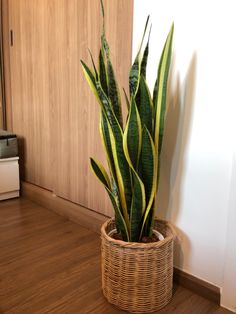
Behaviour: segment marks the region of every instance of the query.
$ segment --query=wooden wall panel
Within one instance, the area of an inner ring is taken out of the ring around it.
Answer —
[[[12,116],[11,95],[11,88],[10,67],[10,60],[9,29],[9,15],[8,4],[9,6],[8,0],[1,0],[2,7],[2,31],[3,53],[3,59],[4,67],[3,69],[4,73],[5,101],[6,110],[5,113],[5,125],[6,129],[11,130],[12,130]]]
[[[49,81],[48,70],[49,66],[48,57],[48,45],[49,39],[47,30],[48,26],[47,1],[45,0],[38,1],[22,0],[9,0],[9,25],[11,30],[13,30],[13,44],[10,48],[11,84],[12,96],[12,121],[13,131],[21,137],[21,143],[24,153],[23,160],[25,172],[25,180],[52,190],[51,165],[52,158],[51,151],[50,128],[50,114],[51,112],[49,98]]]
[[[3,14],[2,9],[2,1],[0,0],[0,129],[3,129],[4,123],[4,99],[3,101],[4,93],[4,83],[3,60],[3,48],[2,43],[3,45],[3,41],[2,34],[3,36],[2,22],[2,18]]]
[[[96,59],[98,55],[102,22],[100,11],[100,1],[90,0],[42,0],[38,1],[26,0],[9,0],[10,24],[14,31],[14,45],[11,49],[11,71],[13,122],[13,130],[24,138],[25,164],[25,180],[51,190],[58,196],[105,214],[111,214],[111,208],[110,203],[102,187],[91,172],[89,165],[89,157],[93,156],[105,164],[105,159],[98,130],[99,116],[99,108],[83,76],[80,61],[82,59],[89,63],[88,47]],[[104,1],[106,12],[106,23],[107,35],[111,49],[111,55],[121,87],[128,86],[128,73],[131,62],[132,14],[132,1],[122,0]]]
[[[3,129],[3,103],[2,98],[3,100],[2,96],[3,97],[2,89],[2,85],[0,83],[0,129]],[[0,76],[1,76],[1,72],[0,71]],[[1,81],[1,77],[0,78]]]
[[[56,93],[54,102],[56,115],[54,131],[57,140],[56,151],[57,161],[55,194],[106,214],[110,213],[110,203],[102,187],[91,172],[89,165],[89,157],[94,156],[105,163],[104,156],[98,130],[99,116],[99,108],[83,76],[80,62],[81,58],[90,64],[88,47],[96,58],[97,57],[100,45],[101,22],[99,1],[65,1],[60,2],[64,9],[57,8],[55,15],[56,33],[53,46],[56,47],[57,55],[55,59],[59,63],[60,75],[57,75],[56,84],[61,94]],[[107,10],[106,21],[107,33],[111,48],[111,54],[121,86],[127,86],[127,79],[131,58],[131,31],[132,21],[130,17],[132,10],[132,1],[117,0],[109,3],[105,1],[105,6]],[[67,39],[67,49],[63,48]],[[69,84],[65,85],[65,78]]]

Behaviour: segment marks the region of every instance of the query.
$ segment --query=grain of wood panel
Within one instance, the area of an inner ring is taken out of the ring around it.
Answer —
[[[6,117],[5,126],[7,130],[12,130],[12,115],[11,94],[11,88],[10,67],[10,56],[9,35],[9,15],[8,4],[8,0],[1,0],[2,4],[2,29],[3,51],[3,56],[4,70],[3,68],[4,73],[5,93],[6,110],[5,115],[6,113]]]
[[[2,8],[2,1],[0,0],[0,129],[3,129],[3,123],[4,125],[3,116],[4,112],[3,105],[3,83],[2,85],[3,79],[3,48],[2,44],[3,44],[2,36],[3,32],[2,25],[3,25],[2,20],[3,15]]]
[[[3,109],[2,102],[2,98],[0,98],[0,129],[3,129]],[[0,97],[2,97],[2,93],[1,86],[0,87]]]
[[[88,0],[44,0],[40,1],[24,0],[9,0],[10,28],[14,29],[14,46],[10,49],[12,95],[13,129],[22,139],[24,154],[25,175],[24,180],[50,190],[61,197],[107,215],[112,215],[111,206],[103,188],[97,181],[91,172],[89,164],[89,157],[93,156],[105,164],[105,156],[98,131],[99,117],[100,110],[86,82],[81,69],[80,58],[90,64],[88,47],[97,60],[99,48],[102,24],[100,8],[100,1]],[[106,1],[104,3],[106,11],[106,28],[111,50],[111,56],[121,89],[128,86],[128,74],[131,62],[132,24],[132,18],[133,0],[120,0]]]
[[[109,304],[103,296],[101,288],[100,241],[99,235],[61,217],[52,212],[25,199],[15,199],[0,202],[0,271],[1,275],[0,286],[0,313],[7,313],[78,313],[111,314],[126,313]],[[164,314],[178,313],[195,314],[227,314],[231,312],[222,308],[200,296],[180,286],[174,285],[173,298],[168,306],[155,313]]]
[[[13,44],[10,48],[11,91],[12,101],[12,122],[13,130],[20,138],[21,150],[24,154],[20,161],[24,163],[25,179],[29,181],[52,190],[51,165],[53,158],[51,152],[51,140],[50,136],[51,116],[51,112],[49,98],[49,79],[48,70],[49,66],[48,53],[48,44],[49,40],[48,33],[48,26],[49,18],[47,0],[38,1],[20,0],[9,0],[9,29],[13,31]]]

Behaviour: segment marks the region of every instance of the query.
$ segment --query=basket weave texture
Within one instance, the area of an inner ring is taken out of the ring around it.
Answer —
[[[167,221],[155,220],[154,229],[160,232],[164,236],[164,240],[152,243],[144,243],[126,242],[113,239],[108,235],[115,230],[115,223],[113,218],[104,223],[101,229],[102,249],[102,285],[103,293],[107,300],[121,309],[134,313],[148,313],[159,310],[169,303],[172,297],[173,275],[173,245],[175,233],[172,227]]]

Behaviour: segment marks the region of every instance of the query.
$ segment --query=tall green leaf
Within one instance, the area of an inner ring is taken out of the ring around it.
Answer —
[[[113,67],[110,58],[110,51],[108,43],[106,38],[105,31],[105,18],[103,2],[101,0],[101,5],[103,20],[103,31],[101,39],[102,49],[101,48],[102,51],[101,56],[103,56],[103,61],[105,65],[105,60],[103,55],[103,51],[105,52],[106,56],[106,65],[105,70],[106,68],[107,86],[107,93],[106,93],[109,98],[113,108],[113,110],[119,123],[122,129],[123,127],[122,112],[120,94],[117,81],[115,75]]]
[[[130,170],[124,154],[123,147],[123,133],[119,123],[115,115],[112,107],[110,102],[102,88],[100,82],[96,80],[92,72],[83,61],[81,61],[85,75],[85,76],[88,81],[91,88],[95,94],[101,106],[101,108],[108,122],[109,135],[112,149],[112,153],[114,161],[116,177],[119,190],[120,197],[121,199],[122,211],[124,215],[127,226],[129,226],[129,214],[131,203],[131,193]]]
[[[107,58],[109,58],[110,54],[110,50],[109,45],[105,36],[105,32],[104,35],[103,33],[101,39],[102,43],[102,47],[104,50]]]
[[[114,178],[112,174],[111,177],[111,189],[112,193],[114,196],[116,200],[117,205],[120,210],[122,214],[123,217],[122,205],[121,207],[121,205],[119,191],[118,187],[117,182]],[[118,234],[120,231],[120,229],[118,224],[116,222],[116,227]],[[117,216],[115,212],[115,219],[117,222]]]
[[[100,0],[101,10],[103,21],[103,27],[102,27],[103,29],[101,38],[102,48],[103,48],[105,52],[107,57],[109,58],[110,51],[108,43],[106,39],[105,32],[105,14],[104,5],[102,0]]]
[[[108,126],[108,122],[105,115],[103,111],[101,112],[100,123],[100,132],[102,140],[106,154],[111,176],[111,189],[112,193],[116,199],[117,204],[123,214],[122,208],[120,204],[120,198],[118,186],[116,173],[115,166],[112,149],[111,141]],[[117,230],[119,233],[119,226],[117,223]],[[116,220],[117,222],[117,217]]]
[[[91,89],[98,101],[100,104],[100,98],[99,98],[96,86],[96,79],[95,75],[89,67],[81,60],[80,61],[82,65],[82,69],[84,73],[86,79]]]
[[[98,74],[95,64],[91,51],[88,49],[92,63],[95,75],[96,82],[98,79]]]
[[[116,224],[118,224],[119,231],[120,231],[122,235],[122,239],[125,241],[129,242],[130,241],[129,232],[125,221],[123,217],[120,209],[118,205],[115,197],[113,193],[107,188],[106,189],[107,191],[111,200],[115,212],[116,220]]]
[[[125,156],[131,168],[132,166],[136,171],[138,164],[141,148],[141,143],[142,131],[141,122],[138,110],[134,99],[132,99],[131,102],[131,107],[129,113],[128,119],[124,133],[123,142],[123,144]]]
[[[168,80],[169,71],[171,58],[172,44],[173,35],[174,29],[173,23],[166,40],[163,50],[159,65],[158,71],[158,75],[155,86],[154,91],[154,96],[155,100],[154,104],[155,112],[155,145],[159,154],[160,154],[162,143],[164,127],[164,122],[166,107],[167,84]]]
[[[131,185],[130,170],[128,164],[125,158],[123,148],[121,144],[122,138],[115,128],[110,125],[110,122],[108,125],[111,141],[114,161],[116,172],[117,181],[118,185],[121,204],[124,217],[128,230],[130,232],[129,215],[130,210],[132,195]]]
[[[123,127],[122,114],[121,102],[119,89],[118,86],[112,64],[110,60],[111,59],[107,59],[107,66],[108,86],[108,95],[110,99],[113,109],[118,121],[120,124],[121,128]]]
[[[113,178],[116,183],[117,181],[115,167],[113,155],[111,141],[108,126],[108,122],[106,118],[105,113],[102,111],[101,110],[100,123],[99,128],[102,141],[106,154],[107,160],[112,177]]]
[[[150,92],[145,79],[143,75],[142,75],[140,79],[139,93],[140,101],[139,110],[142,126],[142,127],[146,126],[151,135],[153,134],[153,105],[151,97]]]
[[[155,197],[157,184],[157,157],[153,140],[147,128],[144,126],[142,137],[142,145],[140,161],[142,170],[142,180],[145,186],[146,200],[147,205],[144,214],[142,227],[140,237],[142,237],[143,230],[150,211],[152,208],[153,202]]]
[[[103,49],[100,49],[99,56],[99,77],[101,84],[102,88],[104,91],[107,96],[108,94],[108,84],[107,73],[105,63]]]
[[[140,163],[142,170],[142,180],[144,184],[147,202],[150,203],[154,197],[155,189],[156,185],[156,181],[155,177],[156,175],[155,170],[156,172],[157,157],[155,151],[154,143],[150,133],[149,132],[145,125],[142,134],[142,146],[140,158]]]
[[[130,71],[129,76],[129,84],[130,94],[130,98],[132,97],[136,98],[135,97],[137,93],[139,84],[141,67],[140,55],[142,46],[149,20],[149,15],[146,21],[146,22],[142,39],[138,52],[136,56],[133,64]]]
[[[150,27],[148,39],[143,55],[141,63],[141,76],[142,74],[145,79],[146,77],[146,69],[147,63],[149,52],[149,44],[151,31],[151,27]]]
[[[149,43],[151,30],[151,26],[150,29],[147,43],[142,57],[141,63],[140,76],[138,89],[136,94],[135,97],[136,104],[139,111],[140,111],[140,107],[142,104],[140,87],[141,81],[141,80],[142,75],[145,80],[146,76],[146,69],[148,57],[149,51]]]
[[[100,84],[98,81],[96,85],[99,97],[101,101],[104,114],[108,122],[108,127],[112,150],[116,172],[117,181],[121,200],[121,204],[127,225],[128,225],[128,211],[130,210],[131,200],[131,192],[130,171],[129,166],[127,162],[124,154],[123,145],[123,133],[119,123],[114,113],[109,100],[102,89]]]
[[[130,97],[135,97],[136,94],[138,90],[139,81],[140,73],[140,60],[139,55],[137,55],[133,64],[131,68],[129,77],[129,81]]]
[[[111,188],[110,182],[108,178],[108,176],[105,170],[102,165],[93,159],[91,158],[90,160],[92,169],[94,173],[96,176],[104,186],[110,198],[114,208],[116,216],[116,222],[118,225],[120,231],[124,240],[125,241],[129,241],[129,236],[126,224],[122,215],[121,209],[119,207],[116,196],[112,193]]]
[[[133,190],[133,195],[132,200],[130,217],[131,231],[131,241],[137,242],[139,239],[141,227],[142,216],[145,209],[146,203],[145,195],[145,191],[143,183],[136,172],[132,169],[131,170],[132,174]]]
[[[142,236],[140,237],[151,237],[153,233],[154,222],[155,216],[155,200],[154,198],[152,206],[150,210],[147,218],[142,232]]]
[[[107,173],[103,166],[97,161],[92,158],[90,158],[90,162],[92,169],[97,177],[102,183],[105,186],[109,189],[111,188],[111,184]]]
[[[104,7],[103,0],[100,0],[101,14],[102,12],[103,22],[105,17],[105,12]],[[104,28],[104,23],[103,26],[103,31],[105,27]]]

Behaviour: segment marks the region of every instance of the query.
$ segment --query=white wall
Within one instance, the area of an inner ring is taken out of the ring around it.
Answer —
[[[229,206],[229,215],[227,231],[225,258],[224,273],[223,283],[222,290],[222,305],[236,312],[236,227],[235,229],[236,223],[236,192],[235,194],[236,188],[236,144],[235,146],[235,151],[233,163],[233,167],[231,184],[231,188]]]
[[[175,24],[174,44],[173,49],[174,53],[172,65],[168,100],[169,106],[166,126],[162,159],[162,169],[159,194],[158,215],[169,219],[177,226],[179,238],[175,259],[176,266],[196,276],[221,287],[223,286],[224,260],[231,179],[233,152],[233,137],[236,133],[234,122],[236,115],[236,83],[235,79],[236,61],[236,46],[235,35],[236,25],[234,0],[218,1],[209,0],[205,1],[185,0],[134,0],[134,18],[133,55],[137,50],[147,15],[151,15],[152,28],[148,74],[148,79],[152,87],[156,76],[157,66],[162,47],[171,24],[173,20]]]

